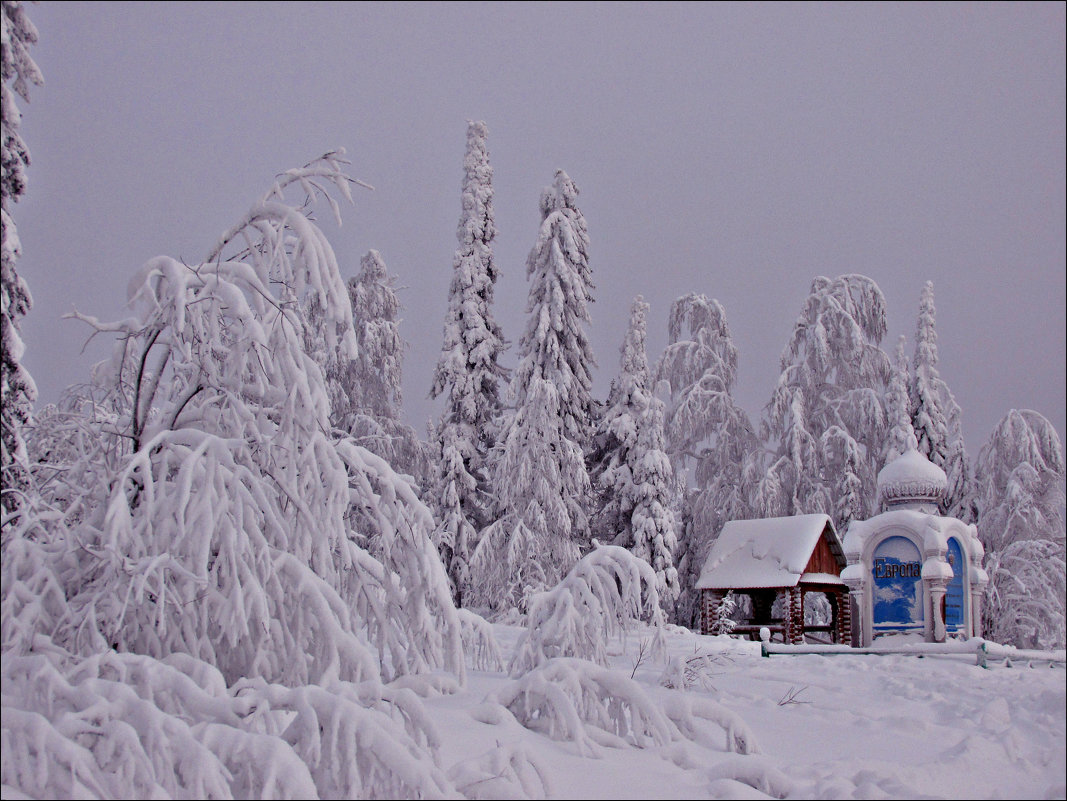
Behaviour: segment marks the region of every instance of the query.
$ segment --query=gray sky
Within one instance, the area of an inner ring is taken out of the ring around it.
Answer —
[[[483,118],[488,124],[498,229],[495,252],[501,272],[495,312],[509,340],[517,343],[525,324],[525,258],[537,235],[539,193],[561,167],[577,182],[591,238],[596,393],[603,398],[616,371],[631,299],[640,292],[650,304],[649,358],[663,350],[669,304],[686,291],[702,292],[723,302],[742,357],[737,398],[757,420],[779,373],[779,357],[814,276],[860,272],[878,281],[889,306],[888,353],[905,333],[910,355],[922,285],[935,282],[941,375],[961,402],[967,450],[975,456],[996,422],[1011,408],[1033,408],[1065,431],[1065,4],[579,4],[45,3],[27,9],[42,38],[31,52],[46,78],[23,109],[22,134],[33,156],[28,193],[12,211],[25,252],[18,265],[36,303],[23,325],[28,365],[46,403],[108,353],[103,343],[79,353],[87,334],[83,324],[58,318],[72,308],[104,318],[122,317],[127,279],[147,259],[160,253],[197,261],[279,173],[340,145],[348,149],[353,174],[377,188],[358,192],[339,232],[319,213],[347,277],[358,271],[360,255],[375,247],[404,287],[405,411],[419,432],[440,410],[426,398],[439,349],[458,223],[466,120]]]

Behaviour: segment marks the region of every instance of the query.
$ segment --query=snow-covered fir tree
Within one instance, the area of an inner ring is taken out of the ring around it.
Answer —
[[[944,470],[948,477],[948,490],[944,504],[947,513],[968,523],[973,522],[973,490],[970,485],[969,472],[961,428],[961,410],[947,384],[939,375],[934,290],[932,282],[928,281],[923,287],[916,327],[916,344],[913,362],[912,381],[909,387],[910,407],[912,422],[920,451],[933,463]]]
[[[631,516],[632,552],[649,563],[655,572],[660,601],[669,618],[675,618],[675,605],[680,593],[680,583],[674,555],[677,548],[677,525],[674,513],[674,477],[669,458],[665,452],[664,419],[664,402],[653,395],[639,424],[633,462],[634,508]]]
[[[555,585],[574,564],[589,543],[588,508],[591,490],[584,454],[591,429],[590,370],[595,361],[584,326],[590,323],[591,275],[588,260],[589,241],[585,221],[576,204],[578,188],[564,171],[558,170],[552,187],[545,188],[540,201],[542,221],[536,242],[527,259],[527,274],[530,281],[527,328],[519,344],[519,360],[509,388],[510,409],[506,414],[495,477],[499,518],[484,531],[472,557],[473,603],[498,609],[525,608],[531,594]]]
[[[901,334],[896,348],[893,369],[885,397],[885,408],[888,428],[882,460],[883,464],[888,464],[904,453],[908,448],[909,440],[915,436],[910,413],[909,392],[909,368],[905,350],[906,338]]]
[[[652,396],[649,386],[651,379],[646,350],[648,304],[639,296],[633,300],[628,326],[620,352],[620,372],[612,383],[604,410],[599,417],[587,461],[595,498],[591,524],[591,535],[601,542],[632,548],[634,544],[631,518],[636,504],[635,473],[638,456],[637,443],[641,424],[647,413]]]
[[[752,502],[760,517],[822,512],[831,515],[839,532],[852,518],[869,516],[875,493],[876,474],[880,468],[886,424],[883,397],[892,366],[879,345],[886,332],[886,304],[880,288],[868,277],[852,274],[831,279],[817,276],[781,358],[782,371],[762,424],[763,438],[772,451],[770,462],[759,477]]]
[[[990,577],[983,608],[983,631],[990,639],[1023,647],[1063,648],[1065,639],[1065,595],[1067,588],[1065,573],[1065,465],[1062,445],[1055,429],[1045,417],[1032,410],[1011,410],[998,424],[978,457],[977,476],[979,487],[979,536],[986,552],[986,569]]]
[[[441,354],[434,372],[431,398],[445,396],[447,406],[436,427],[436,509],[439,525],[435,536],[452,583],[458,605],[462,605],[469,586],[469,560],[479,532],[493,520],[492,472],[488,459],[497,439],[495,425],[501,411],[501,385],[507,374],[498,359],[507,345],[492,314],[495,285],[499,275],[492,251],[496,230],[493,208],[492,170],[487,147],[487,128],[483,121],[468,122],[461,203],[462,209],[457,230],[458,247],[453,260],[453,270]]]
[[[346,283],[352,310],[352,324],[358,351],[355,357],[338,357],[336,365],[328,364],[326,371],[332,408],[331,422],[373,453],[379,455],[400,472],[413,476],[418,487],[423,488],[427,479],[428,459],[426,448],[413,428],[402,420],[402,368],[405,345],[399,330],[401,305],[396,288],[396,278],[389,275],[379,251],[370,250],[361,258],[361,271]]]
[[[0,246],[0,392],[0,415],[3,419],[0,434],[0,505],[7,511],[19,506],[19,495],[28,477],[25,446],[22,429],[29,419],[36,396],[36,385],[21,361],[25,347],[19,332],[19,321],[33,306],[27,283],[17,274],[16,263],[22,249],[12,215],[12,206],[25,192],[29,152],[19,133],[21,115],[15,95],[29,102],[29,84],[41,85],[42,78],[37,66],[29,54],[29,47],[37,42],[37,30],[27,16],[22,3],[15,0],[3,0],[0,16],[0,127],[0,223],[2,227]]]
[[[431,536],[432,515],[387,463],[348,437],[331,437],[328,396],[322,371],[304,349],[303,296],[316,293],[325,319],[326,348],[356,356],[350,305],[332,248],[304,210],[284,200],[286,188],[299,187],[319,199],[330,184],[349,194],[340,152],[283,175],[200,264],[189,266],[167,256],[151,259],[130,282],[129,317],[109,324],[78,313],[94,330],[117,337],[113,357],[94,371],[92,415],[67,430],[96,432],[49,449],[59,464],[43,464],[38,490],[3,541],[4,784],[32,796],[416,796],[449,794],[450,784],[433,755],[437,740],[416,697],[382,682],[443,669],[464,680],[461,627]],[[347,511],[360,506],[380,545],[380,560],[361,548]],[[107,439],[123,442],[111,460],[97,460],[96,443]]]
[[[679,540],[675,558],[682,588],[678,603],[678,623],[697,626],[698,596],[694,586],[712,543],[725,521],[750,517],[744,489],[747,481],[743,471],[758,445],[748,416],[732,397],[738,369],[738,350],[733,341],[722,304],[701,294],[690,293],[673,302],[668,323],[668,344],[659,361],[655,377],[667,387],[669,402],[666,414],[666,448],[675,469]]]
[[[677,538],[674,510],[674,473],[664,448],[663,402],[652,395],[646,348],[648,304],[639,295],[632,304],[630,320],[620,353],[620,373],[612,385],[605,411],[598,425],[590,461],[590,472],[597,498],[597,511],[591,524],[595,539],[625,547],[650,564],[656,572],[660,601],[672,618],[679,589],[674,560]]]

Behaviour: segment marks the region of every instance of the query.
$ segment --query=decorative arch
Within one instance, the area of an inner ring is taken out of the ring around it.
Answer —
[[[863,641],[871,644],[879,635],[902,632],[926,633],[928,622],[924,613],[930,602],[928,587],[921,577],[923,558],[923,544],[920,534],[908,527],[895,523],[880,529],[866,539],[863,550],[863,559],[866,575],[864,583],[862,621]],[[907,569],[889,567],[883,580],[878,579],[876,560],[884,555],[892,566],[894,557],[899,565],[902,556],[906,556]],[[893,610],[890,595],[910,589],[910,594],[906,599],[897,598],[898,608]],[[907,604],[908,620],[892,619],[894,611],[900,611],[900,604]],[[895,558],[891,553],[895,544],[898,552]],[[904,555],[902,543],[911,549]],[[913,575],[900,575],[901,571]],[[897,576],[887,575],[895,571]]]

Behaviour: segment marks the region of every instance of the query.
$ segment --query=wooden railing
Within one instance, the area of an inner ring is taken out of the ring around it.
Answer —
[[[944,643],[913,643],[901,645],[876,645],[860,648],[843,645],[793,645],[765,642],[761,643],[762,656],[812,654],[829,656],[836,655],[881,655],[900,654],[920,657],[939,655],[974,655],[976,665],[987,668],[991,662],[1004,662],[1005,666],[1042,664],[1067,666],[1067,654],[1064,650],[1046,651],[1019,649],[978,638],[966,640],[949,641]]]

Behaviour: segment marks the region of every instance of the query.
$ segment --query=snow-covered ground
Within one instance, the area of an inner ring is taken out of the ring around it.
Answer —
[[[463,692],[425,699],[442,736],[441,762],[446,768],[500,746],[518,746],[545,772],[551,798],[1061,798],[1067,793],[1067,683],[1063,666],[990,663],[989,670],[976,666],[974,656],[836,655],[777,655],[761,659],[759,644],[722,637],[705,637],[673,628],[666,638],[670,657],[678,661],[702,652],[711,658],[703,681],[685,692],[717,700],[748,723],[760,753],[744,755],[726,751],[723,730],[708,722],[710,749],[690,743],[651,747],[599,747],[599,757],[583,756],[575,743],[550,739],[506,718],[497,723],[482,723],[485,697],[509,684],[503,674],[471,670]],[[637,631],[611,649],[612,668],[637,680],[656,700],[672,692],[659,686],[664,664],[646,658],[633,670],[640,644],[648,637]],[[494,628],[506,659],[522,629],[498,624]],[[497,797],[507,787],[486,781],[487,797]]]

